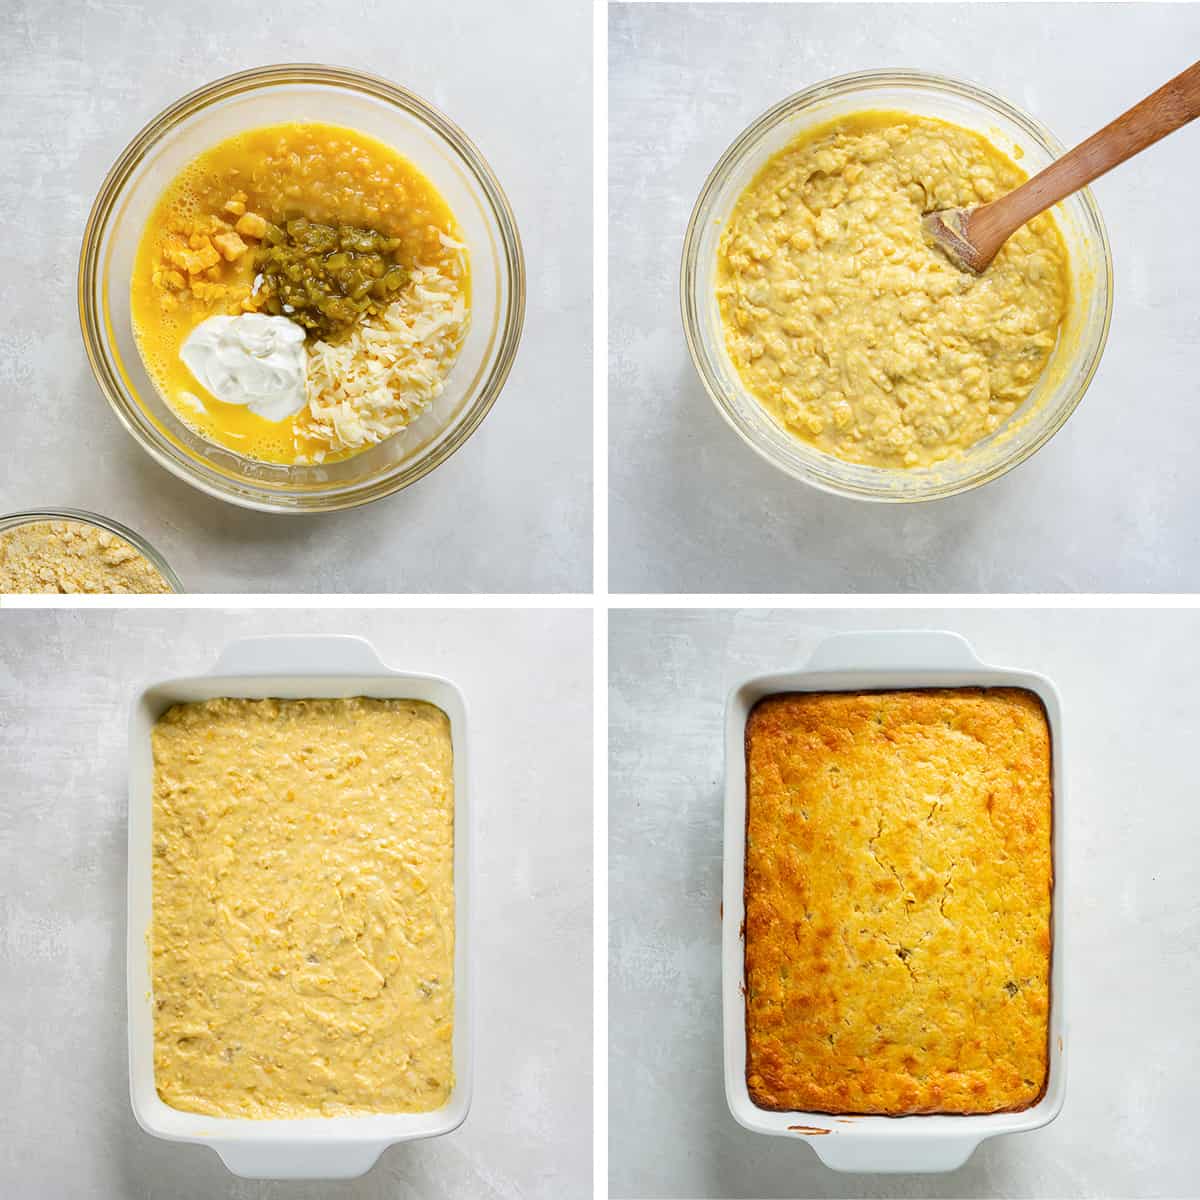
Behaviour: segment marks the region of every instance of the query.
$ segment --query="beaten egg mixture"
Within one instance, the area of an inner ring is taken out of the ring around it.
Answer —
[[[1041,214],[1013,235],[981,277],[962,272],[922,239],[921,215],[932,210],[981,204],[1010,191],[1027,178],[1020,168],[977,133],[938,120],[893,112],[871,112],[848,116],[804,134],[769,161],[737,200],[719,245],[717,293],[729,354],[747,390],[793,435],[832,455],[857,464],[905,468],[929,466],[964,450],[1000,427],[1026,400],[1052,356],[1069,301],[1068,253],[1052,216]]]
[[[278,1118],[431,1111],[447,1103],[454,1081],[452,1056],[454,935],[452,746],[449,720],[439,708],[417,701],[355,698],[326,700],[214,700],[171,707],[154,728],[153,892],[152,958],[156,1086],[163,1101],[177,1109],[225,1117]]]
[[[469,268],[456,221],[445,199],[418,168],[387,144],[350,128],[301,122],[256,128],[230,137],[196,157],[170,182],[151,214],[139,243],[131,284],[132,321],[139,352],[155,386],[177,416],[204,439],[252,459],[275,464],[334,462],[358,453],[400,427],[435,395],[459,348],[469,304]],[[330,263],[344,273],[344,261],[383,237],[396,244],[387,251],[406,281],[387,313],[361,324],[351,337],[329,340],[355,345],[355,359],[347,365],[322,338],[323,330],[309,330],[308,404],[286,420],[271,420],[240,404],[228,403],[209,392],[180,356],[187,339],[206,318],[273,311],[298,318],[307,314],[275,302],[309,293],[314,304],[328,302]],[[263,256],[273,242],[290,240],[295,223],[341,236],[342,244],[287,265],[287,295],[274,298]],[[387,383],[388,397],[363,385],[363,378]],[[403,333],[404,350],[396,353],[388,343]],[[389,421],[377,420],[381,408],[394,408]]]

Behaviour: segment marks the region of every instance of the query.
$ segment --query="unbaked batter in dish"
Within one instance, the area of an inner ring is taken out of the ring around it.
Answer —
[[[717,290],[728,351],[745,387],[790,433],[830,454],[852,463],[895,468],[927,467],[961,452],[999,428],[1025,402],[1052,355],[1069,301],[1068,257],[1053,216],[1039,215],[1014,235],[981,277],[962,272],[922,239],[920,220],[930,210],[981,204],[1011,190],[1027,178],[1020,168],[976,132],[940,121],[896,112],[868,112],[849,116],[806,133],[771,159],[739,197],[719,244]]]
[[[279,1118],[432,1111],[446,1104],[452,1090],[454,917],[452,748],[449,720],[441,710],[421,701],[355,698],[324,700],[216,700],[175,706],[162,715],[153,732],[154,777],[152,958],[156,1085],[163,1102],[177,1109],[224,1117]]]

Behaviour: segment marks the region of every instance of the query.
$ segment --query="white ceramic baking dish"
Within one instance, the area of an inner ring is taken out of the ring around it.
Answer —
[[[143,690],[134,703],[130,725],[127,970],[130,1089],[134,1115],[145,1132],[166,1139],[212,1146],[232,1173],[251,1178],[352,1178],[369,1170],[385,1148],[393,1143],[449,1133],[463,1122],[470,1106],[473,1066],[470,891],[472,842],[466,708],[459,690],[445,679],[394,671],[383,664],[370,644],[358,637],[269,637],[234,641],[224,650],[210,674],[159,682]],[[454,779],[455,997],[453,1052],[456,1084],[446,1105],[430,1113],[285,1120],[218,1119],[174,1109],[160,1100],[154,1082],[152,981],[147,936],[152,921],[152,727],[160,715],[174,703],[218,698],[326,698],[357,696],[415,699],[438,705],[451,719]]]
[[[820,643],[803,669],[754,677],[735,685],[727,700],[722,955],[725,1090],[732,1116],[745,1128],[760,1133],[790,1137],[808,1142],[825,1165],[836,1170],[864,1172],[943,1172],[962,1166],[982,1140],[1002,1134],[1032,1130],[1052,1122],[1063,1106],[1066,1085],[1063,906],[1066,883],[1064,844],[1066,794],[1060,697],[1051,682],[1037,673],[983,664],[961,635],[935,631],[888,631],[839,634]],[[1025,1111],[973,1116],[935,1115],[833,1117],[822,1113],[766,1111],[752,1103],[746,1084],[743,899],[746,812],[745,727],[751,709],[763,697],[782,692],[853,691],[966,686],[1026,688],[1039,696],[1046,708],[1051,734],[1053,805],[1052,847],[1055,879],[1053,893],[1049,1080],[1041,1101]]]

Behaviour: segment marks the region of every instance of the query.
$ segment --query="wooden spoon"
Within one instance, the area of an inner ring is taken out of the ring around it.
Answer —
[[[1200,62],[1196,63],[1012,192],[978,207],[941,210],[929,213],[922,218],[923,236],[959,267],[979,274],[989,265],[1006,240],[1026,222],[1172,132],[1200,116]]]

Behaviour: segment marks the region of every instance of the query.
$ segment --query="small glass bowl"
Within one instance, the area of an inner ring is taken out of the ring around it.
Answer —
[[[386,80],[348,69],[309,64],[260,67],[221,79],[183,97],[148,124],[122,153],[102,185],[84,232],[78,282],[80,317],[85,346],[95,377],[123,425],[157,462],[202,491],[246,508],[285,513],[342,509],[372,501],[413,483],[444,461],[465,442],[490,410],[510,371],[520,338],[525,308],[525,264],[514,215],[495,175],[467,136],[426,101]],[[258,126],[306,120],[355,128],[394,147],[426,174],[453,210],[469,248],[472,284],[471,325],[442,395],[404,431],[348,459],[332,464],[286,466],[257,462],[204,440],[177,417],[147,375],[134,339],[130,309],[130,284],[136,251],[147,220],[166,186],[191,159],[226,138]]]
[[[874,110],[900,111],[941,119],[976,131],[1033,175],[1065,152],[1061,144],[1045,127],[999,97],[971,84],[911,70],[879,70],[837,77],[795,94],[763,114],[726,150],[708,177],[693,210],[684,241],[680,286],[683,321],[691,358],[718,411],[751,448],[787,474],[837,495],[877,501],[911,502],[952,496],[995,479],[1031,456],[1064,424],[1090,385],[1104,349],[1112,313],[1112,261],[1105,227],[1094,197],[1087,189],[1071,196],[1053,210],[1069,254],[1071,296],[1066,319],[1050,361],[1025,404],[997,430],[959,455],[929,467],[902,469],[849,464],[806,443],[784,429],[744,387],[727,351],[715,289],[718,245],[735,202],[764,164],[805,130],[855,112]]]
[[[87,525],[105,530],[128,543],[148,561],[166,582],[171,593],[183,594],[185,590],[178,576],[156,549],[140,535],[127,527],[109,518],[84,510],[63,508],[61,509],[29,510],[0,516],[0,533],[25,525],[45,522],[62,521]]]

